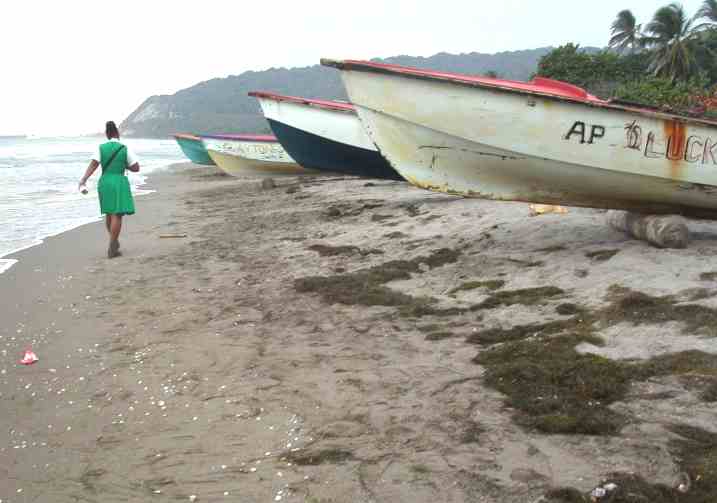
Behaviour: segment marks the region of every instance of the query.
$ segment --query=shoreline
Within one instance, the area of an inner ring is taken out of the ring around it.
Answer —
[[[298,501],[534,502],[551,488],[569,486],[587,492],[611,472],[631,472],[670,486],[681,469],[668,444],[667,423],[686,424],[715,433],[715,413],[694,378],[668,374],[630,380],[621,396],[603,398],[599,411],[630,419],[612,436],[540,432],[530,409],[489,384],[501,367],[484,359],[502,345],[517,344],[508,364],[557,325],[573,329],[580,320],[598,320],[575,354],[561,348],[555,361],[529,362],[508,374],[518,380],[531,365],[558,366],[596,354],[604,364],[627,366],[666,354],[694,350],[710,355],[712,309],[717,311],[717,239],[708,222],[690,223],[698,236],[687,250],[659,250],[607,228],[603,212],[570,208],[568,214],[528,217],[528,204],[463,199],[416,189],[402,183],[336,177],[279,179],[275,189],[263,190],[257,181],[218,176],[215,169],[185,165],[148,176],[148,185],[159,190],[137,200],[137,214],[128,220],[122,235],[123,257],[105,259],[106,234],[101,221],[81,226],[19,253],[20,262],[0,276],[0,341],[0,481],[1,501],[159,501]],[[649,296],[630,310],[659,305],[660,323],[616,309],[631,298],[616,286]],[[16,363],[30,344],[41,360],[27,368]],[[679,317],[686,305],[701,307],[695,322]],[[603,346],[588,344],[599,335]]]
[[[76,225],[49,235],[39,238],[33,243],[15,250],[13,250],[0,256],[0,275],[7,270],[20,260],[14,257],[25,251],[44,244],[46,240],[63,234],[72,230],[101,221],[101,217],[97,217],[96,219]],[[3,269],[1,263],[5,261],[12,262],[7,269]]]
[[[86,166],[89,155],[98,145],[87,138],[69,137],[27,141],[9,142],[1,152],[3,166],[12,168],[3,172],[7,196],[2,205],[7,223],[0,232],[0,268],[5,269],[11,265],[7,258],[23,250],[38,244],[48,237],[60,234],[80,225],[93,222],[99,216],[96,189],[97,174],[87,183],[91,194],[83,195],[77,191],[77,179]],[[136,198],[145,194],[146,176],[182,161],[183,157],[173,140],[160,141],[139,139],[131,141],[132,148],[137,148],[143,160],[143,167],[140,174],[129,174],[130,183]]]
[[[4,501],[23,501],[31,494],[42,494],[36,472],[42,469],[48,475],[57,469],[59,481],[85,466],[80,456],[63,458],[62,449],[54,439],[56,435],[72,435],[73,414],[89,414],[98,409],[92,407],[92,399],[63,400],[84,383],[103,371],[102,357],[98,358],[99,348],[107,344],[107,335],[114,330],[113,323],[101,323],[106,313],[94,295],[94,278],[120,263],[106,260],[106,232],[101,219],[46,238],[42,243],[4,257],[19,261],[0,276],[0,297],[7,300],[0,304],[0,341],[3,347],[0,368],[0,399],[4,413],[0,418],[3,432],[0,450],[0,477],[7,482],[0,484],[0,498]],[[127,221],[123,230],[123,248],[142,249],[143,234],[152,227],[152,218],[170,213],[175,207],[174,195],[183,189],[176,181],[176,174],[194,166],[184,163],[149,175],[146,186],[166,184],[161,195],[157,192],[137,199],[138,212]],[[32,347],[41,360],[34,365],[25,367],[17,363],[26,347]],[[28,457],[27,464],[19,463],[12,456],[25,449],[40,451]],[[57,495],[52,501],[73,501],[68,495]],[[162,249],[171,250],[175,243],[163,243]],[[67,459],[73,459],[74,465],[69,468],[63,465]],[[48,399],[58,401],[50,407],[46,403]],[[10,474],[10,466],[17,468],[17,473]],[[90,317],[86,307],[95,308]],[[63,407],[74,411],[57,411]]]
[[[16,256],[29,249],[44,244],[47,239],[52,238],[81,227],[102,221],[102,215],[95,217],[88,217],[88,221],[64,229],[45,236],[39,237],[31,244],[5,253],[0,256],[0,275],[14,266],[19,260]],[[149,178],[158,174],[175,169],[179,169],[187,163],[172,163],[157,171],[151,172],[145,175],[141,175],[143,178],[143,182],[134,188],[134,197],[137,198],[153,194],[155,191],[151,189],[147,189]],[[96,198],[96,192],[90,196]],[[11,262],[8,264],[3,264],[3,262]]]

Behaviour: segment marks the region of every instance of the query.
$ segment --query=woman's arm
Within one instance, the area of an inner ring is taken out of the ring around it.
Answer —
[[[89,164],[84,175],[81,179],[79,183],[80,186],[85,184],[87,180],[91,177],[99,165],[97,161],[93,159]]]
[[[139,164],[139,160],[131,149],[127,146],[127,169],[132,172],[139,172],[140,168]]]

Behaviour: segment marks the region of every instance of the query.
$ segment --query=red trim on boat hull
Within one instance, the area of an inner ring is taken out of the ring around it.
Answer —
[[[271,100],[281,102],[281,101],[313,106],[326,109],[350,112],[355,112],[355,107],[349,103],[330,100],[326,100],[312,99],[278,94],[260,91],[253,91],[247,94],[253,97]]]
[[[272,135],[262,135],[240,134],[218,134],[214,135],[202,135],[203,138],[208,138],[226,140],[244,141],[265,142],[278,142],[277,138]]]
[[[179,138],[191,140],[196,141],[201,141],[201,139],[199,136],[189,133],[176,133],[172,135],[175,138]]]
[[[323,58],[320,64],[346,71],[357,71],[397,75],[413,78],[486,89],[492,89],[496,91],[538,96],[544,98],[571,102],[591,107],[624,111],[650,117],[669,120],[702,124],[711,127],[717,126],[717,121],[695,116],[681,115],[634,104],[628,104],[613,100],[605,101],[589,94],[580,88],[564,82],[539,77],[535,79],[540,84],[512,81],[441,72],[436,72],[414,68],[356,60],[336,60]],[[581,91],[587,97],[580,98]]]
[[[489,87],[541,94],[583,101],[606,103],[602,100],[591,95],[581,88],[561,81],[538,77],[531,82],[525,82],[446,72],[441,72],[397,65],[357,60],[350,60],[338,61],[321,59],[322,64],[343,69],[359,69],[429,78],[441,80],[472,84]]]

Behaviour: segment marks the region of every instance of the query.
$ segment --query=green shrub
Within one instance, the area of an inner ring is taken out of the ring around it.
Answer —
[[[615,93],[615,97],[619,99],[656,107],[664,107],[674,109],[685,109],[695,105],[698,98],[708,93],[707,89],[708,83],[706,77],[700,76],[686,81],[673,81],[669,78],[649,77],[644,77],[638,80],[626,82],[619,86]]]
[[[580,49],[579,45],[569,43],[554,50],[542,57],[539,63],[537,75],[567,82],[587,89],[601,96],[607,96],[621,83],[638,79],[647,72],[648,61],[639,54],[626,56],[620,56],[613,52],[603,51],[590,53]]]

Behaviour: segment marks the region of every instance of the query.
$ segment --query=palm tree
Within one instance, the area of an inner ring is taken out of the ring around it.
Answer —
[[[702,68],[714,81],[717,74],[717,0],[704,0],[701,7],[694,16],[694,21],[703,21],[693,29],[699,32],[700,44],[700,48],[696,54],[696,58]]]
[[[630,10],[625,9],[619,12],[616,19],[611,26],[611,30],[612,36],[609,42],[609,47],[616,49],[619,53],[634,52],[642,46],[642,25],[636,24],[636,19]]]
[[[689,20],[682,6],[675,2],[658,10],[646,28],[647,36],[643,39],[645,46],[652,50],[652,60],[649,68],[655,75],[668,77],[673,80],[689,78],[692,72],[697,69],[697,62],[695,56],[698,34],[693,27],[694,18]]]
[[[699,30],[709,28],[716,28],[715,24],[717,23],[717,0],[704,0],[704,1],[701,7],[695,15],[694,20],[699,20],[703,19],[706,20],[694,29]]]

